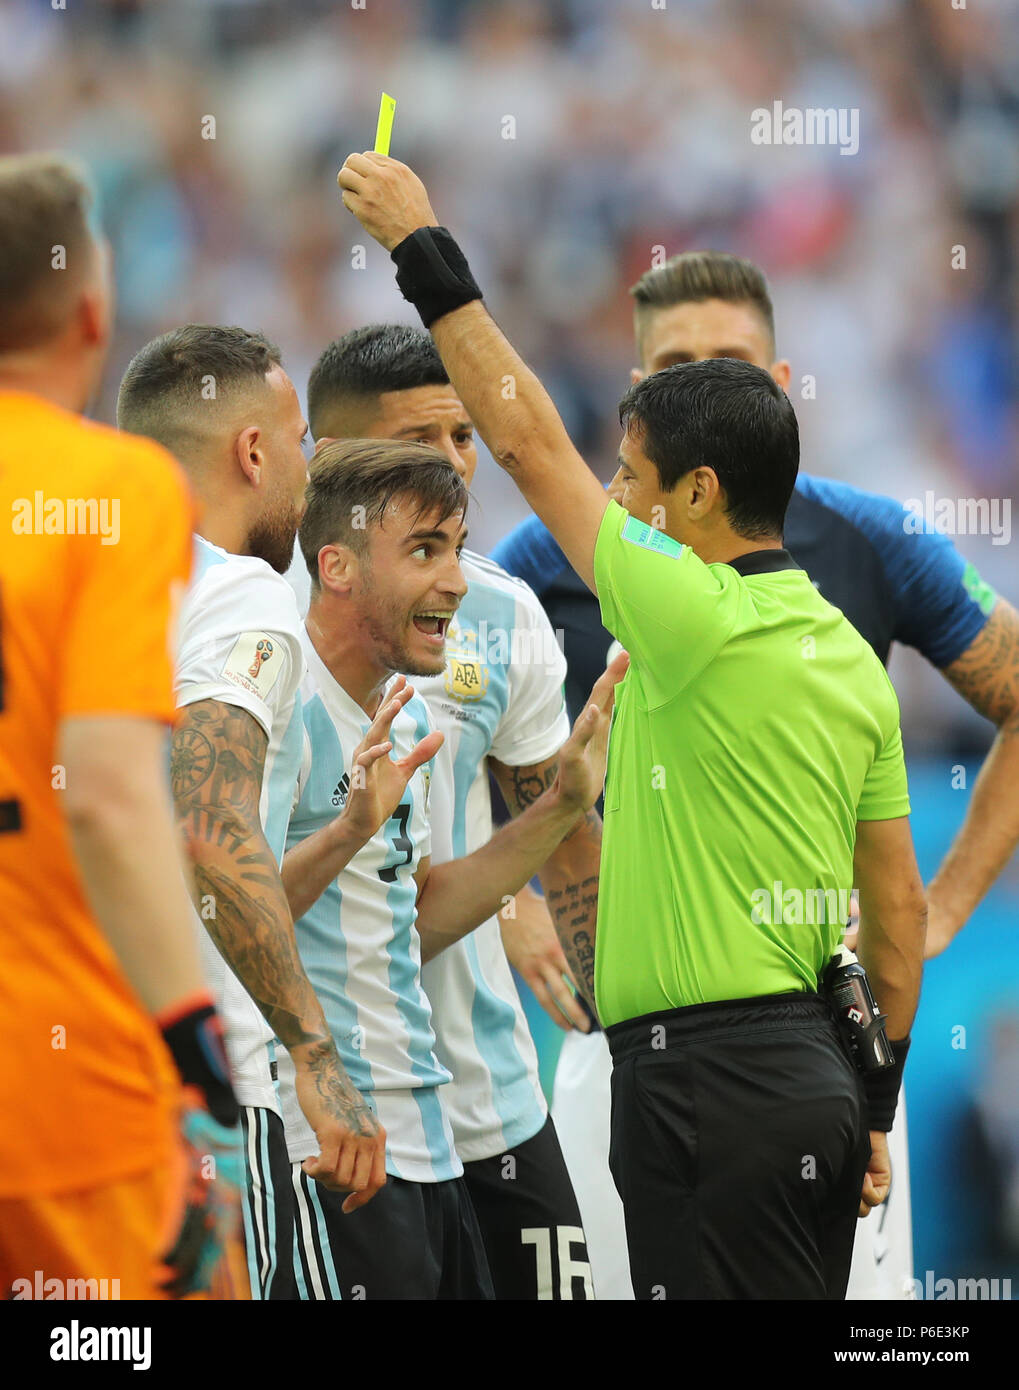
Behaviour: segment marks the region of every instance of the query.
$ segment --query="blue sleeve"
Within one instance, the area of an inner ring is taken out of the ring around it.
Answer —
[[[947,535],[936,532],[930,518],[924,519],[922,502],[917,501],[915,510],[893,499],[863,491],[842,483],[811,477],[798,481],[798,487],[823,505],[839,513],[870,541],[881,559],[894,618],[893,639],[915,648],[938,669],[951,664],[968,648],[986,624],[998,596],[961,555]]]
[[[514,528],[492,551],[490,557],[510,574],[525,580],[540,599],[551,581],[569,565],[563,552],[549,530],[535,515]]]

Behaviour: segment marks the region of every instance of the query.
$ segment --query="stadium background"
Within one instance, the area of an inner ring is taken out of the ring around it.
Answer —
[[[151,336],[186,319],[258,327],[279,343],[299,390],[327,340],[366,321],[414,321],[395,288],[390,263],[339,204],[334,174],[349,151],[371,147],[380,89],[398,97],[392,153],[423,175],[438,213],[464,243],[492,310],[550,388],[582,453],[608,477],[619,440],[614,408],[633,360],[628,289],[654,253],[712,246],[750,256],[767,270],[776,307],[780,352],[790,358],[806,469],[901,497],[1015,497],[1019,282],[1019,8],[1005,0],[816,0],[600,0],[310,0],[0,0],[0,149],[61,148],[83,158],[100,192],[99,216],[116,252],[120,326],[96,417],[111,421],[116,383],[130,355]],[[928,968],[908,1078],[917,1277],[1019,1276],[1019,864],[1014,860],[956,945]],[[891,669],[902,701],[919,862],[929,878],[960,820],[991,730],[913,653],[896,652]],[[774,103],[859,109],[859,149],[752,145],[749,112]],[[470,545],[485,552],[525,513],[517,493],[481,453]],[[957,546],[1013,602],[1019,600],[1015,545],[966,534]],[[549,1088],[560,1034],[527,999]],[[951,248],[965,248],[965,269],[952,269]],[[813,376],[815,399],[801,397],[803,376]]]

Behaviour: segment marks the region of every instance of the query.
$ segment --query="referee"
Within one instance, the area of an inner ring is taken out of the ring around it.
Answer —
[[[919,990],[925,919],[924,894],[913,854],[896,698],[873,651],[781,548],[782,522],[799,466],[796,421],[785,394],[763,370],[730,358],[671,367],[636,384],[622,401],[621,505],[609,499],[574,449],[545,391],[489,319],[460,249],[436,223],[423,186],[406,166],[377,155],[353,155],[339,175],[345,203],[393,255],[401,288],[431,329],[454,387],[485,440],[600,601],[605,626],[630,651],[631,669],[618,690],[605,799],[605,839],[597,921],[594,993],[614,1059],[611,1167],[624,1204],[632,1278],[637,1298],[843,1298],[857,1213],[883,1200],[888,1184],[886,1153],[867,1133],[889,1128]],[[817,981],[838,945],[854,881],[861,895],[860,951],[895,1042],[896,1066],[859,1083]],[[572,923],[584,887],[549,904],[568,955],[576,951]]]

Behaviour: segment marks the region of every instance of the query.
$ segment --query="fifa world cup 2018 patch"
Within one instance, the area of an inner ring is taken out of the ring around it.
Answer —
[[[672,538],[630,515],[625,522],[621,535],[623,539],[642,548],[676,559],[682,554],[683,546]]]
[[[278,642],[264,633],[248,632],[240,635],[234,645],[221,672],[222,677],[263,699],[271,692],[282,670],[282,660]]]

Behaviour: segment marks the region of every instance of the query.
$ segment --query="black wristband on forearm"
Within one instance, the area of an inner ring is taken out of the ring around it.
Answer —
[[[177,1066],[183,1084],[199,1090],[212,1117],[221,1125],[230,1126],[238,1123],[240,1115],[238,1104],[233,1091],[223,1039],[222,1025],[218,1014],[210,1003],[179,1015],[162,1027],[163,1036]]]
[[[880,1071],[864,1074],[863,1079],[868,1105],[868,1129],[887,1132],[892,1129],[905,1061],[910,1045],[910,1037],[902,1040],[890,1042],[895,1060],[893,1065]]]
[[[440,226],[419,228],[395,247],[390,255],[397,268],[397,283],[403,295],[417,310],[426,329],[437,319],[469,302],[483,298],[482,292],[472,276],[466,259],[448,229]]]

